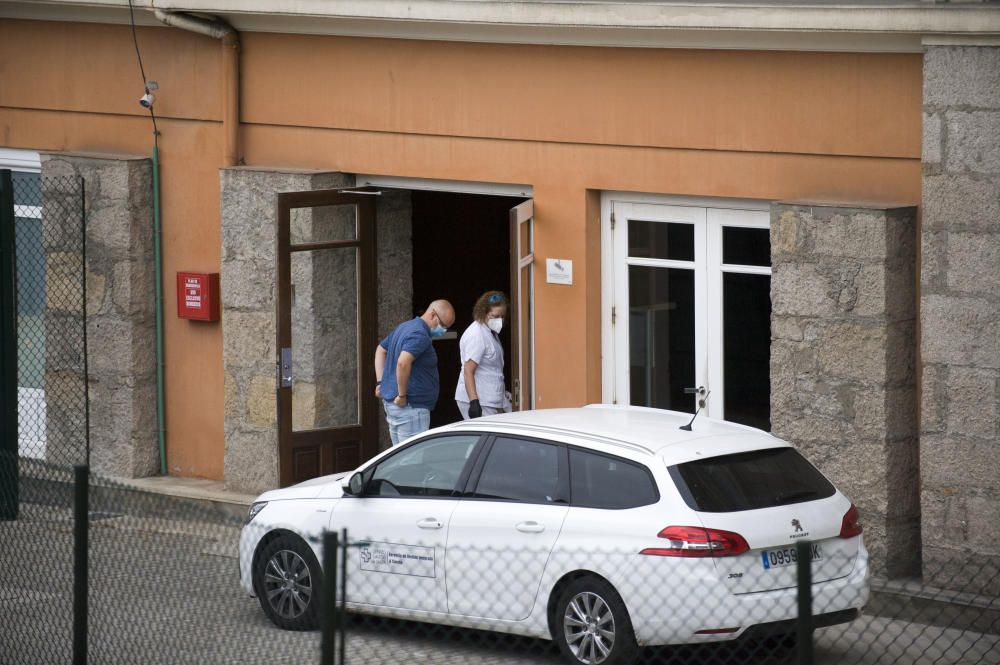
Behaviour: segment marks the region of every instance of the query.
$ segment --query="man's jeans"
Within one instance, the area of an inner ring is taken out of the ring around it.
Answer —
[[[383,404],[386,414],[392,444],[396,445],[415,435],[430,429],[430,413],[428,409],[409,406],[400,407],[387,400],[383,400]]]

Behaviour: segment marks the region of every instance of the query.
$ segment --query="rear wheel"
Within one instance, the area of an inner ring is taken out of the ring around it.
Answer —
[[[318,626],[319,593],[322,576],[321,569],[310,547],[295,535],[286,534],[267,544],[260,556],[254,572],[254,588],[262,608],[265,613],[275,625],[288,630],[311,630]]]
[[[555,605],[553,620],[553,637],[566,660],[576,665],[617,665],[629,662],[636,655],[637,649],[634,633],[627,611],[619,595],[609,583],[597,577],[585,577],[573,581],[562,590]]]

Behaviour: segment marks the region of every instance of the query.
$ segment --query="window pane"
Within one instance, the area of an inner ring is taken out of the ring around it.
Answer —
[[[293,358],[292,429],[298,431],[353,425],[359,423],[359,401],[360,370],[371,371],[367,366],[358,368],[358,323],[360,319],[358,293],[359,250],[353,247],[300,252],[291,253],[291,286],[292,294],[291,317]]]
[[[728,512],[752,510],[828,498],[834,493],[834,488],[827,479],[793,448],[781,447],[716,457],[684,463],[670,468],[670,473],[690,508],[704,512]]]
[[[723,355],[725,419],[770,431],[770,276],[724,273],[723,278]]]
[[[769,229],[733,227],[723,227],[723,264],[733,265],[766,266],[771,266]]]
[[[42,192],[41,175],[37,172],[12,171],[12,179],[15,196],[15,207],[24,206],[35,208],[42,206]],[[23,215],[27,213],[15,211],[15,214]]]
[[[690,261],[694,261],[694,224],[652,222],[637,220],[628,220],[628,253],[630,257],[666,259]]]
[[[481,498],[521,501],[527,503],[565,503],[565,499],[560,495],[559,468],[560,447],[554,445],[519,439],[499,437],[495,440],[478,482],[474,496]]]
[[[292,245],[315,242],[338,241],[351,241],[357,239],[357,207],[353,205],[337,205],[333,206],[315,206],[290,209],[290,241]]]
[[[437,438],[420,442],[392,456],[378,465],[367,487],[367,494],[379,496],[420,497],[435,496],[452,496],[463,469],[478,439],[479,435],[460,435]]]
[[[630,404],[635,405],[694,412],[694,401],[691,395],[684,395],[684,388],[695,387],[694,270],[629,266],[629,320]]]
[[[578,507],[610,509],[626,509],[655,503],[659,498],[654,481],[649,471],[641,465],[618,458],[574,449],[570,449],[570,468],[572,505]]]

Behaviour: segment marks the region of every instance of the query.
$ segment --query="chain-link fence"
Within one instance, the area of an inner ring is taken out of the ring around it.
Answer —
[[[5,361],[6,379],[13,379],[9,401],[3,413],[5,435],[0,446],[0,463],[6,476],[5,504],[15,512],[21,497],[41,498],[65,484],[64,474],[54,470],[88,462],[88,386],[87,382],[84,182],[78,177],[43,177],[35,171],[0,171],[1,188],[9,189],[0,210],[0,220],[11,247],[4,247],[13,259],[2,275],[6,285],[1,303],[7,328],[3,335],[13,337],[14,362]]]
[[[329,663],[393,663],[414,660],[430,663],[654,663],[666,665],[809,664],[1000,664],[1000,597],[982,592],[1000,582],[995,565],[958,563],[952,589],[934,589],[912,580],[891,583],[857,574],[867,564],[862,551],[854,556],[825,551],[829,543],[804,543],[743,558],[741,577],[718,558],[680,560],[595,545],[585,550],[535,550],[500,546],[445,548],[351,539],[340,533],[335,579],[325,576],[323,594],[336,593],[335,618],[320,625],[333,628]],[[281,575],[317,565],[294,539],[286,538],[281,547],[271,545],[258,559],[257,593],[271,600],[260,604],[275,623],[296,612],[297,602]],[[809,565],[800,565],[803,550],[809,554]],[[271,555],[270,577],[262,561]],[[285,559],[272,555],[286,546]],[[320,568],[334,569],[329,557]]]
[[[79,500],[73,469],[45,464],[47,478],[57,485],[47,492],[24,496],[17,521],[0,521],[0,659],[4,665],[64,663],[153,664],[196,663],[297,663],[318,661],[319,636],[285,632],[269,625],[255,602],[240,589],[236,555],[239,532],[245,520],[245,508],[206,504],[144,491],[117,480],[90,475],[85,504]]]
[[[917,579],[886,581],[871,577],[866,553],[853,530],[813,542],[751,550],[736,533],[713,531],[727,557],[713,551],[709,536],[696,527],[667,527],[651,545],[649,520],[598,503],[623,501],[629,489],[642,494],[641,478],[595,483],[594,506],[552,499],[538,468],[525,469],[523,495],[504,501],[463,501],[452,491],[461,476],[422,472],[413,481],[423,487],[421,498],[386,500],[399,487],[379,476],[387,494],[373,499],[342,498],[339,482],[318,481],[253,506],[248,521],[245,507],[177,499],[86,472],[88,448],[83,192],[80,180],[6,175],[14,195],[5,222],[14,228],[17,285],[3,318],[16,331],[16,412],[17,427],[0,452],[0,635],[0,665],[64,663],[427,663],[537,663],[711,665],[1000,664],[1000,576],[992,560],[962,557],[925,566],[926,576],[945,588],[930,588]],[[603,461],[605,471],[627,472],[627,463]],[[409,472],[404,464],[391,479],[401,484]],[[513,491],[499,474],[494,491]],[[601,469],[583,464],[580,477]],[[479,437],[464,439],[468,451]],[[513,517],[520,506],[528,517]]]
[[[18,455],[23,458],[67,465],[86,463],[88,454],[87,401],[86,307],[84,197],[83,179],[76,177],[41,177],[39,173],[13,172],[16,274],[18,418]]]
[[[915,581],[891,583],[856,575],[866,565],[863,550],[847,556],[824,543],[802,543],[806,557],[791,547],[755,553],[738,580],[716,557],[674,557],[597,543],[589,547],[533,548],[500,543],[456,547],[398,532],[397,538],[362,539],[323,528],[336,520],[336,501],[271,503],[263,510],[286,512],[284,527],[248,519],[230,508],[150,493],[111,479],[90,476],[88,504],[81,509],[71,469],[49,465],[48,474],[62,489],[23,503],[19,520],[0,523],[0,663],[395,663],[458,664],[657,663],[666,665],[965,664],[994,665],[1000,661],[1000,600],[982,592],[997,581],[985,565],[956,564],[956,589],[934,590]],[[482,540],[491,541],[484,519]]]

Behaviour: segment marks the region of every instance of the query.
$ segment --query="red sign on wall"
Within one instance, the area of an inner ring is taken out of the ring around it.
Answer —
[[[205,273],[177,272],[177,309],[179,318],[204,321],[219,321],[219,273]]]

